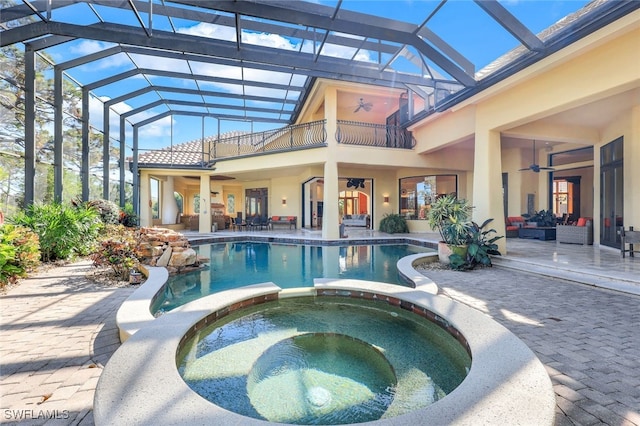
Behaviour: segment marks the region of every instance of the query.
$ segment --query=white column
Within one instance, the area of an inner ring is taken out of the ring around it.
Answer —
[[[210,178],[208,175],[200,176],[200,201],[199,224],[199,232],[203,233],[207,233],[211,232],[212,221],[210,205],[211,201],[211,189]]]
[[[478,129],[475,135],[474,165],[473,180],[473,192],[472,203],[474,207],[473,212],[473,220],[480,225],[489,218],[493,218],[490,227],[496,230],[498,235],[506,236],[506,234],[502,195],[502,168],[500,136],[500,132],[483,129]],[[497,241],[499,251],[506,255],[506,238]]]
[[[335,139],[335,135],[337,127],[337,91],[334,87],[325,91],[325,114],[327,135],[328,151],[328,158],[324,166],[323,208],[322,236],[326,239],[336,239],[340,237],[339,233],[338,190],[338,178],[337,143]]]
[[[337,239],[340,237],[339,232],[339,214],[337,202],[338,202],[338,167],[336,161],[328,160],[324,166],[324,190],[323,197],[324,201],[323,214],[322,237],[325,239]]]
[[[162,199],[161,203],[162,207],[161,218],[162,219],[161,224],[173,224],[177,223],[177,215],[179,210],[174,194],[174,177],[169,175],[163,183],[162,188]]]
[[[151,199],[150,178],[149,173],[145,171],[141,171],[140,176],[140,215],[139,213],[140,226],[145,227],[149,227],[153,226],[151,207]]]

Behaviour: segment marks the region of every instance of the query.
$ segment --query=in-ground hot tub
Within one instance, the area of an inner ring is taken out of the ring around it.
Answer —
[[[316,279],[314,288],[283,292],[282,296],[334,296],[384,300],[389,304],[432,320],[459,341],[465,342],[472,359],[468,375],[450,394],[434,403],[391,418],[380,418],[372,423],[389,424],[525,424],[552,425],[554,420],[555,398],[550,379],[541,363],[524,343],[506,329],[482,313],[446,298],[426,293],[420,290],[368,281]],[[97,387],[94,408],[94,418],[97,425],[139,424],[158,425],[228,424],[263,425],[265,421],[235,413],[204,399],[190,388],[181,377],[176,364],[179,350],[212,322],[244,307],[279,299],[280,288],[270,282],[223,292],[194,301],[144,325],[123,344],[106,366]],[[321,404],[328,396],[321,391],[311,397]]]
[[[434,322],[398,306],[394,306],[370,292],[367,299],[334,295],[288,298],[252,306],[232,312],[196,333],[182,345],[178,360],[180,373],[190,387],[206,399],[226,409],[246,416],[275,422],[297,424],[351,424],[393,417],[429,406],[453,391],[465,378],[471,362],[465,343],[452,336],[442,322]]]

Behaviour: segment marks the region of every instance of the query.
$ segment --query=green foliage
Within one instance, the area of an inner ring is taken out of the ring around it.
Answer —
[[[468,231],[468,235],[467,239],[468,249],[466,259],[457,254],[452,254],[449,258],[451,268],[457,270],[469,270],[473,269],[477,266],[490,267],[492,264],[490,255],[501,255],[495,242],[504,236],[491,236],[496,233],[495,229],[485,229],[493,219],[488,219],[480,225],[472,221]]]
[[[131,204],[126,204],[124,208],[120,213],[119,218],[119,223],[127,227],[136,227],[138,223],[138,217],[135,213]]]
[[[136,231],[121,225],[107,225],[104,235],[97,249],[91,256],[94,266],[98,267],[107,266],[111,268],[116,276],[123,280],[127,280],[131,269],[138,264],[138,255],[136,249],[138,245],[138,237]]]
[[[432,230],[437,230],[445,243],[451,245],[461,245],[465,244],[468,236],[468,230],[471,225],[470,222],[471,212],[473,207],[464,199],[459,199],[453,194],[448,194],[438,198],[431,206],[428,216],[428,221]]]
[[[551,227],[556,226],[557,220],[556,222],[556,217],[551,210],[541,210],[532,215],[523,212],[522,216],[529,222],[536,222],[538,226],[543,227]]]
[[[409,229],[405,218],[398,214],[386,214],[380,222],[379,229],[382,232],[393,234],[394,233],[408,233]]]
[[[84,256],[90,254],[94,249],[99,232],[102,227],[97,211],[89,206],[84,205],[74,206],[57,203],[49,204],[32,204],[9,219],[11,223],[29,228],[39,236],[42,262],[48,262],[58,260],[67,260],[77,255]]]
[[[120,217],[120,209],[118,205],[111,201],[103,199],[98,199],[96,200],[88,201],[86,204],[96,210],[104,224],[118,224]]]
[[[0,285],[4,285],[20,277],[26,276],[27,272],[33,270],[39,263],[40,256],[38,239],[37,235],[27,228],[21,227],[17,227],[11,224],[0,225]]]

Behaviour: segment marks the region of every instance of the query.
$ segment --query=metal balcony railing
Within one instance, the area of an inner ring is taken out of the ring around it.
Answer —
[[[336,139],[338,143],[346,144],[393,148],[414,149],[416,142],[411,132],[400,126],[366,123],[353,121],[337,120]]]
[[[326,119],[307,123],[289,126],[279,129],[255,133],[243,134],[215,140],[208,143],[208,152],[211,160],[234,157],[294,150],[321,146],[325,146],[327,137],[325,125]],[[207,152],[207,146],[204,151]]]

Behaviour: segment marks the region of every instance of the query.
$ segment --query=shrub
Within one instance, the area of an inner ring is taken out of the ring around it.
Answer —
[[[15,280],[16,278],[26,276],[26,273],[34,269],[39,263],[40,254],[39,249],[39,244],[37,235],[27,228],[14,226],[10,224],[0,225],[0,284],[4,285]]]
[[[466,199],[459,199],[453,194],[448,194],[438,198],[431,206],[428,216],[429,224],[432,230],[439,231],[442,241],[450,245],[461,245],[465,244],[469,230],[472,207]]]
[[[138,223],[138,216],[134,213],[133,208],[130,204],[126,204],[124,208],[120,213],[119,219],[119,223],[127,227],[136,227]]]
[[[108,225],[105,229],[104,237],[100,242],[97,249],[91,256],[94,266],[99,267],[106,266],[112,269],[117,278],[124,280],[128,279],[130,270],[139,263],[136,248],[138,244],[137,232],[122,225]]]
[[[9,219],[11,223],[29,228],[39,236],[41,254],[41,261],[46,262],[58,260],[66,260],[77,255],[88,255],[93,251],[101,226],[98,214],[95,209],[84,204],[76,206],[66,205],[57,203],[49,204],[32,204]]]
[[[386,214],[380,222],[379,229],[381,232],[392,233],[408,233],[409,229],[405,218],[398,214]]]
[[[86,204],[96,210],[104,224],[118,224],[120,217],[120,209],[118,205],[111,201],[103,199],[88,201]]]
[[[449,259],[451,268],[458,270],[469,270],[473,269],[478,265],[486,267],[492,266],[490,255],[501,255],[495,242],[503,236],[490,236],[491,234],[496,233],[495,229],[485,229],[493,219],[487,219],[482,225],[472,222],[469,228],[467,241],[468,247],[466,258],[464,258],[458,254],[452,254]]]

